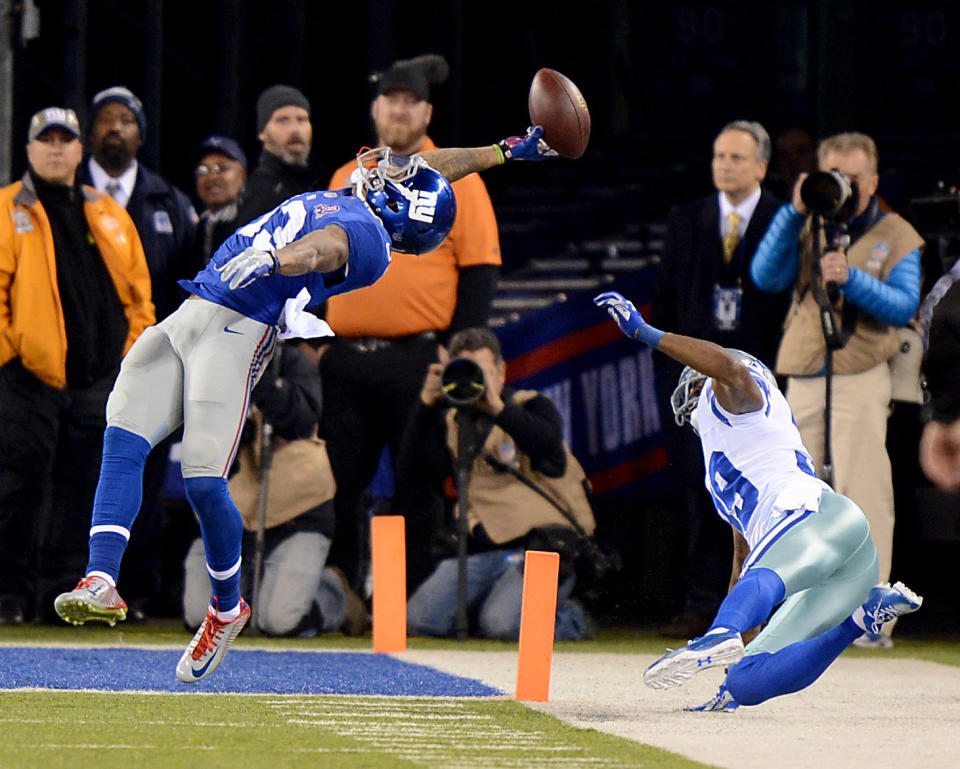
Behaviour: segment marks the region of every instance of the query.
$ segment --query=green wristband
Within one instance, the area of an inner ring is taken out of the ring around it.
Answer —
[[[493,144],[494,149],[498,152],[499,164],[503,164],[507,161],[503,149],[497,144]]]

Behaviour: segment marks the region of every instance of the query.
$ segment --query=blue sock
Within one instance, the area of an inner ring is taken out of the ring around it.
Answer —
[[[228,493],[227,479],[220,477],[198,477],[185,479],[186,495],[199,520],[205,551],[207,567],[210,575],[213,596],[217,599],[217,608],[223,612],[230,611],[238,605],[240,597],[239,587],[243,523],[239,512]]]
[[[118,427],[111,426],[105,430],[100,475],[95,496],[90,533],[88,562],[86,572],[98,571],[111,575],[115,581],[119,573],[121,560],[129,539],[131,528],[140,508],[142,493],[142,478],[145,463],[151,449],[149,442],[141,436]]]
[[[785,587],[783,581],[774,571],[764,568],[751,568],[742,576],[722,602],[711,628],[726,627],[741,633],[759,625],[766,620],[773,608],[785,597]]]
[[[811,639],[789,645],[774,653],[761,653],[743,658],[740,662],[728,669],[725,683],[728,689],[737,701],[743,705],[755,705],[773,697],[801,690],[814,682],[839,655],[864,632],[848,617],[839,625]]]

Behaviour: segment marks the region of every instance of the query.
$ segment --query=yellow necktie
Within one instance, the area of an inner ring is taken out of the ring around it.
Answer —
[[[728,233],[723,239],[723,245],[724,259],[725,263],[729,263],[736,249],[740,239],[738,229],[741,218],[739,214],[733,211],[728,216],[729,226]]]

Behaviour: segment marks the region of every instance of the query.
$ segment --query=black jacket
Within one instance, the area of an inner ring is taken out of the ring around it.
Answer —
[[[325,185],[312,167],[294,166],[283,162],[280,158],[264,149],[260,156],[257,167],[250,173],[239,202],[235,228],[243,226],[271,210],[284,201],[291,197],[305,192],[325,189]]]
[[[135,224],[143,246],[151,279],[152,300],[155,306],[157,323],[172,313],[184,299],[184,294],[177,284],[177,280],[194,277],[200,266],[196,242],[198,217],[189,199],[183,192],[139,162],[135,185],[126,209]],[[89,172],[89,162],[85,161],[80,168],[81,182],[93,185]]]
[[[275,434],[289,441],[312,437],[315,432],[320,418],[322,401],[321,382],[317,370],[306,357],[290,344],[278,343],[276,352],[252,392],[253,403],[260,409],[272,425]]]
[[[550,477],[561,477],[566,470],[562,417],[551,400],[539,394],[521,404],[514,400],[515,390],[505,387],[501,395],[506,407],[495,420],[467,408],[468,413],[476,415],[476,440],[481,446],[495,423],[514,439],[518,451],[528,456],[534,469]],[[450,407],[443,402],[427,408],[418,398],[406,430],[396,461],[397,499],[416,498],[415,491],[438,487],[443,480],[456,472],[456,464],[447,445],[446,415]],[[496,544],[490,541],[480,524],[471,533],[468,546],[470,553],[513,545],[506,543]]]
[[[950,422],[960,417],[960,385],[958,385],[958,361],[960,361],[960,281],[957,281],[936,304],[931,321],[929,350],[924,368],[932,398],[931,405],[933,417],[939,421]]]
[[[789,289],[777,294],[760,291],[752,282],[749,271],[750,261],[769,224],[782,202],[764,190],[729,266],[724,267],[719,218],[720,211],[717,193],[674,208],[669,215],[659,270],[657,291],[652,308],[651,324],[662,330],[709,340],[724,346],[743,350],[756,356],[772,369],[782,334],[782,324],[791,299]],[[738,279],[743,290],[741,323],[738,330],[723,331],[713,328],[713,295],[715,286],[736,286]]]

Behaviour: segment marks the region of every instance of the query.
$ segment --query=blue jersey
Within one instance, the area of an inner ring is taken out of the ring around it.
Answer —
[[[759,410],[743,414],[731,414],[720,406],[713,388],[713,380],[707,380],[700,394],[696,411],[696,421],[703,449],[706,473],[705,482],[719,514],[743,535],[751,548],[751,557],[758,555],[787,528],[818,508],[822,491],[830,488],[817,478],[810,455],[805,448],[785,398],[767,376],[762,363],[752,358],[744,361],[763,395],[763,404]]]
[[[286,301],[295,297],[305,287],[311,294],[310,305],[319,304],[332,295],[344,293],[373,284],[381,277],[389,265],[391,249],[389,236],[379,220],[360,199],[346,190],[310,192],[290,198],[265,215],[240,228],[220,246],[204,269],[191,281],[180,281],[181,288],[216,304],[227,307],[268,325],[278,325]],[[255,280],[245,287],[231,290],[216,269],[250,246],[266,250],[277,250],[309,234],[335,223],[346,232],[349,242],[349,254],[346,268],[332,273],[309,273],[297,276],[272,275]]]

